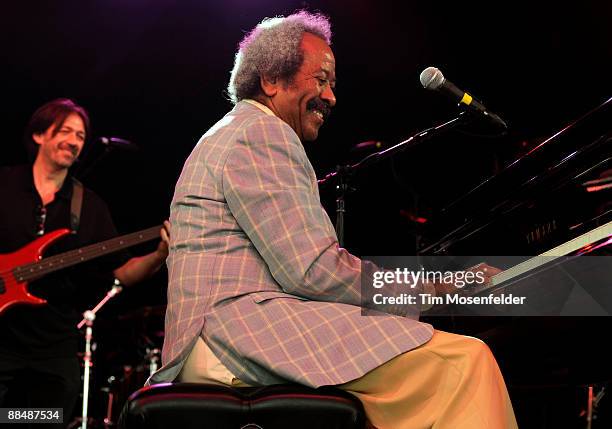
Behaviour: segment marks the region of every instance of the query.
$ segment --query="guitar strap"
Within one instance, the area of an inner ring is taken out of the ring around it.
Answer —
[[[72,234],[76,234],[78,230],[80,222],[80,218],[82,206],[83,198],[83,186],[81,182],[72,176],[73,188],[71,203],[70,224]]]

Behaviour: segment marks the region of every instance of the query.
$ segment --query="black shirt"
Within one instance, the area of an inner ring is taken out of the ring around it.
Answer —
[[[40,306],[14,305],[0,314],[0,357],[5,354],[44,358],[51,357],[74,356],[78,345],[78,332],[75,325],[81,320],[81,313],[104,296],[112,281],[112,271],[128,259],[128,254],[121,252],[52,273],[27,285],[29,293],[47,300],[48,304]],[[34,185],[31,165],[0,169],[0,255],[3,269],[7,269],[8,253],[13,253],[40,236],[40,231],[46,233],[62,228],[70,228],[70,213],[73,182],[69,175],[51,203],[44,207],[44,220],[42,201]],[[92,191],[84,189],[80,223],[77,233],[66,236],[57,241],[45,253],[45,257],[115,237],[117,233],[106,204]]]

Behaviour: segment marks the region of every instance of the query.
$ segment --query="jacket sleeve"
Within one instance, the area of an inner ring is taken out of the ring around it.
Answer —
[[[296,134],[289,126],[274,116],[269,116],[259,119],[248,127],[226,160],[223,175],[223,189],[226,200],[232,213],[267,265],[272,275],[285,292],[315,300],[340,302],[360,306],[364,306],[361,290],[361,272],[368,273],[378,268],[374,264],[361,260],[340,247],[330,221],[319,200],[314,171]]]

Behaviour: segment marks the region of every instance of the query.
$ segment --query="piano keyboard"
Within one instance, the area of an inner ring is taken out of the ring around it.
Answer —
[[[612,221],[611,221],[556,247],[512,267],[496,275],[491,278],[491,285],[497,285],[535,269],[545,264],[550,262],[556,258],[564,256],[576,251],[585,246],[604,239],[612,237]]]

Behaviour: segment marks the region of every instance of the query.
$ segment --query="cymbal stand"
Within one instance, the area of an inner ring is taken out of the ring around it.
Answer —
[[[85,336],[85,352],[83,358],[84,369],[83,384],[83,397],[81,423],[81,429],[87,429],[88,415],[89,384],[90,378],[90,370],[92,365],[91,341],[93,334],[93,324],[97,312],[112,298],[122,291],[121,283],[116,278],[113,285],[102,300],[92,309],[88,310],[83,313],[83,320],[76,326],[79,329],[86,325]]]

